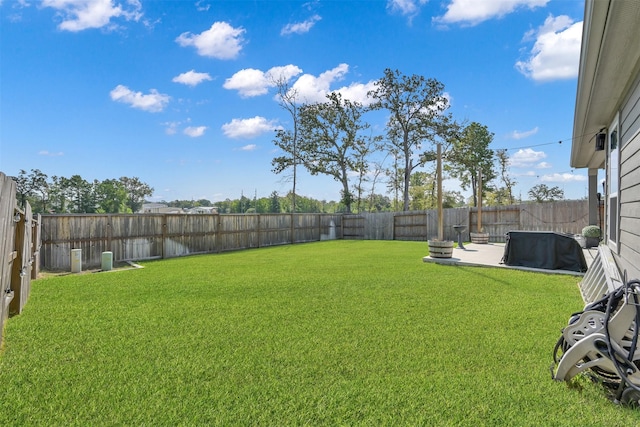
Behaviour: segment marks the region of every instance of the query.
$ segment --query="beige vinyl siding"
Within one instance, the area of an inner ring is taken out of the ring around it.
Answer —
[[[621,271],[626,271],[628,279],[640,278],[640,73],[638,73],[622,106],[620,113],[620,140],[621,146],[620,163],[620,187],[619,191],[620,203],[620,220],[619,253],[616,257]]]

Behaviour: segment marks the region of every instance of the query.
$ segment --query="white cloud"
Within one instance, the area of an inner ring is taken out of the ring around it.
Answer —
[[[551,169],[552,167],[551,163],[547,162],[541,162],[536,165],[536,169]]]
[[[225,22],[215,22],[210,28],[199,34],[193,34],[189,32],[183,33],[176,38],[176,42],[183,47],[191,46],[195,47],[199,55],[221,59],[233,59],[237,57],[242,47],[244,40],[242,36],[245,31],[242,27],[235,28]]]
[[[545,6],[550,0],[452,0],[447,7],[447,11],[443,16],[434,18],[434,22],[447,24],[454,23],[461,23],[469,25],[476,25],[484,21],[496,18],[500,18],[520,8],[527,8],[532,9]]]
[[[281,35],[298,34],[303,34],[309,32],[316,22],[318,22],[322,18],[317,14],[302,22],[298,23],[287,24],[281,31]]]
[[[210,4],[202,4],[205,3],[201,0],[197,0],[195,4],[197,10],[202,12],[207,11],[210,9]]]
[[[32,0],[15,0],[11,2],[11,9],[13,10],[17,10],[20,12],[22,9],[27,8],[31,6],[30,1]],[[11,21],[12,22],[17,22],[21,21],[22,17],[21,13],[18,13],[14,14],[8,15],[8,17]],[[3,0],[0,0],[0,7],[3,3]]]
[[[170,96],[159,93],[156,89],[151,89],[150,93],[145,95],[140,92],[134,92],[125,86],[119,85],[110,92],[110,96],[113,101],[129,104],[131,107],[150,112],[159,112],[163,110],[170,100]]]
[[[38,155],[50,157],[55,157],[62,156],[65,154],[62,152],[50,152],[46,150],[42,150],[38,152]]]
[[[573,23],[572,19],[567,16],[563,15],[557,17],[549,16],[541,27],[535,33],[536,40],[527,60],[519,61],[514,65],[523,75],[536,81],[547,81],[561,79],[575,78],[578,74],[583,22]],[[533,34],[528,33],[525,38]]]
[[[538,169],[548,169],[552,167],[552,165],[550,163],[546,162],[541,162],[535,167]]]
[[[268,93],[269,82],[265,75],[261,70],[249,68],[238,71],[231,77],[227,79],[223,85],[224,89],[234,90],[238,90],[242,97],[252,97],[262,95]]]
[[[403,15],[411,17],[415,15],[419,12],[421,6],[427,3],[428,0],[387,0],[387,8],[394,12],[397,12]]]
[[[207,128],[206,126],[190,127],[192,126],[185,128],[183,131],[184,134],[191,137],[198,137],[203,136]]]
[[[347,99],[353,102],[357,102],[365,106],[370,105],[374,100],[366,95],[367,93],[375,88],[375,81],[372,80],[367,83],[354,83],[350,85],[336,90],[335,92],[339,92],[342,96],[343,99]]]
[[[517,140],[523,139],[534,135],[538,133],[539,129],[540,128],[536,127],[532,129],[527,131],[522,131],[514,130],[510,135],[511,138]]]
[[[177,128],[180,124],[180,122],[166,122],[161,124],[166,127],[165,128],[165,133],[168,135],[173,135],[177,133]]]
[[[242,147],[241,148],[242,151],[253,151],[257,149],[257,145],[253,144],[249,144]]]
[[[67,31],[76,32],[92,28],[101,28],[115,25],[111,22],[112,18],[122,18],[128,21],[138,21],[142,16],[142,7],[139,0],[127,0],[123,2],[114,2],[114,0],[42,0],[42,7],[49,7],[57,10],[62,20],[58,26],[59,29]]]
[[[552,174],[545,175],[541,177],[541,181],[546,182],[556,182],[560,183],[567,182],[579,182],[586,181],[587,177],[583,175],[577,175],[570,173],[556,173]]]
[[[224,89],[237,90],[242,97],[251,97],[263,95],[267,93],[269,88],[276,86],[276,81],[281,79],[287,82],[293,77],[298,75],[303,72],[299,67],[289,64],[290,65],[274,67],[265,72],[257,69],[250,68],[241,70],[237,72],[231,77],[227,79],[223,85]]]
[[[276,81],[281,80],[287,81],[303,72],[301,68],[291,64],[283,66],[277,66],[270,69],[265,73],[268,80],[272,81]]]
[[[342,63],[336,67],[321,74],[317,77],[310,74],[304,74],[296,81],[291,89],[297,91],[298,97],[301,101],[309,103],[326,101],[326,96],[329,92],[331,83],[341,80],[344,75],[348,72],[349,68],[347,64]]]
[[[273,131],[282,127],[277,125],[275,120],[267,120],[266,118],[259,116],[254,116],[256,117],[245,119],[234,119],[230,122],[222,125],[223,132],[227,137],[235,139],[251,139],[259,136],[265,133]]]
[[[541,151],[535,151],[530,148],[524,149],[519,149],[509,160],[510,165],[514,167],[520,167],[524,168],[529,167],[539,162],[547,157],[545,153]]]
[[[173,82],[185,84],[193,87],[205,81],[211,81],[212,77],[207,73],[203,73],[195,72],[194,70],[190,70],[190,71],[182,73],[172,79]]]
[[[285,66],[274,67],[265,72],[257,69],[248,68],[239,71],[225,81],[223,87],[230,90],[237,90],[242,97],[252,97],[266,94],[270,88],[275,87],[278,80],[288,81],[302,73],[302,69],[290,64]],[[326,102],[326,95],[331,92],[331,84],[342,79],[349,69],[349,65],[344,63],[317,76],[309,74],[303,74],[291,85],[291,90],[297,92],[296,98],[301,102],[311,103],[318,102]],[[375,81],[370,81],[366,83],[353,83],[335,90],[341,94],[343,98],[366,105],[373,101],[367,97],[367,93],[374,88]]]

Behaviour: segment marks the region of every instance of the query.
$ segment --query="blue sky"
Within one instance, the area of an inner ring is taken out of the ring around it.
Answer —
[[[441,81],[451,102],[450,111],[457,120],[478,121],[495,134],[492,149],[507,148],[511,160],[510,173],[517,180],[516,194],[527,200],[527,191],[539,182],[564,189],[566,198],[585,198],[587,190],[586,170],[571,170],[569,160],[584,5],[582,0],[381,0],[373,1],[75,0],[0,0],[0,170],[8,175],[36,168],[51,176],[80,175],[87,180],[137,176],[155,189],[153,200],[200,199],[219,200],[287,193],[291,187],[286,175],[273,175],[271,161],[278,154],[272,142],[275,128],[291,126],[289,117],[278,105],[269,75],[286,76],[307,102],[321,101],[329,91],[338,91],[351,100],[367,103],[366,93],[387,67]],[[340,186],[330,178],[300,174],[297,193],[324,200],[339,200]],[[372,113],[366,117],[374,129],[383,132],[385,115]],[[444,188],[461,190],[455,181],[447,181]]]

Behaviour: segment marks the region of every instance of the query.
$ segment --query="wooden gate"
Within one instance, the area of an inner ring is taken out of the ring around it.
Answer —
[[[16,193],[16,183],[0,171],[0,312],[0,341],[2,337],[6,320],[10,314],[18,314],[22,312],[30,294],[31,280],[36,278],[38,273],[40,238],[40,222],[32,218],[31,206],[27,203],[23,209],[19,208],[15,197]]]

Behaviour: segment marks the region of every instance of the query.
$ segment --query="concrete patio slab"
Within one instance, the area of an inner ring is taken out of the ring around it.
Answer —
[[[433,258],[429,256],[424,256],[423,261],[445,265],[472,266],[478,266],[504,268],[547,273],[548,274],[565,274],[579,276],[585,275],[579,272],[564,270],[552,270],[506,265],[500,263],[504,254],[505,244],[501,243],[476,244],[472,243],[464,243],[464,249],[454,248],[452,258]],[[590,266],[598,250],[583,249],[583,252],[588,266]]]

